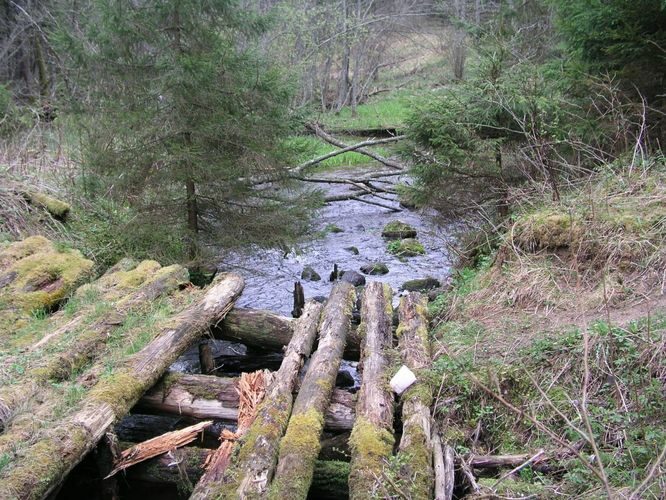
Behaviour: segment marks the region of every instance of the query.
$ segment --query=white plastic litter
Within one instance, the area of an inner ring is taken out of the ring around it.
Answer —
[[[407,366],[403,365],[394,376],[390,381],[390,385],[394,392],[398,395],[402,394],[405,390],[409,388],[416,380],[416,376]]]

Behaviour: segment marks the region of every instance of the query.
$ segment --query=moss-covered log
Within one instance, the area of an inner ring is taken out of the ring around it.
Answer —
[[[218,323],[231,308],[242,291],[244,283],[240,276],[232,274],[223,274],[216,279],[201,301],[191,306],[174,318],[143,349],[119,362],[115,369],[100,380],[87,394],[78,405],[79,410],[53,427],[46,436],[18,451],[10,466],[0,471],[0,498],[36,499],[45,497],[51,492],[97,443],[111,425],[127,413],[145,391],[155,384],[164,371],[195,341],[208,331],[210,325]]]
[[[356,408],[357,417],[353,429],[350,441],[351,449],[351,469],[349,481],[350,499],[370,499],[375,497],[378,489],[377,483],[382,476],[382,470],[386,461],[392,454],[394,442],[393,422],[394,396],[387,384],[389,360],[388,355],[392,345],[392,291],[389,285],[371,281],[365,288],[362,302],[360,331],[364,333],[365,339],[362,348],[362,380]]]
[[[198,484],[193,498],[252,498],[260,496],[266,492],[268,484],[273,475],[277,461],[279,443],[286,429],[292,407],[294,391],[300,370],[312,350],[323,305],[311,300],[305,305],[299,320],[295,322],[294,333],[286,351],[284,359],[258,410],[256,418],[243,439],[243,443],[238,457],[232,467],[227,470],[219,483],[206,485]]]
[[[263,310],[239,308],[234,308],[217,328],[213,329],[213,334],[216,339],[240,342],[248,346],[273,351],[282,352],[291,339],[295,320],[269,311]],[[360,343],[360,337],[354,332],[349,332],[344,355],[344,359],[355,360],[359,359]]]
[[[136,481],[158,484],[171,484],[177,487],[182,491],[189,489],[198,481],[203,473],[205,461],[210,450],[194,447],[185,447],[146,461],[127,469],[124,474],[127,481],[131,484]],[[333,499],[338,500],[346,497],[347,479],[349,472],[349,464],[341,461],[330,461],[318,460],[315,465],[315,471],[311,488],[313,498],[322,499]]]
[[[340,282],[335,285],[323,311],[318,349],[313,355],[294,405],[285,436],[281,439],[279,457],[275,477],[271,485],[270,497],[282,499],[287,498],[296,500],[306,498],[314,473],[315,463],[321,447],[320,439],[324,424],[324,413],[329,404],[350,326],[355,296],[355,289],[350,283]]]
[[[27,201],[32,205],[48,212],[52,217],[61,221],[64,221],[69,213],[71,208],[69,204],[49,195],[41,192],[31,191],[27,191],[24,195]]]
[[[193,374],[170,373],[142,396],[134,409],[149,414],[169,414],[202,419],[215,419],[236,421],[238,417],[239,396],[236,390],[238,378],[232,378]],[[342,389],[334,388],[331,403],[324,416],[326,431],[351,431],[355,416],[355,395]]]
[[[433,397],[433,390],[429,378],[429,371],[431,364],[431,352],[426,314],[427,308],[427,299],[417,292],[411,292],[401,299],[399,310],[399,324],[398,331],[399,345],[403,362],[410,370],[416,374],[417,380],[401,397],[403,404],[402,414],[403,432],[398,452],[407,458],[400,474],[405,478],[403,485],[413,499],[431,499],[434,476],[432,462],[431,424],[430,409]]]

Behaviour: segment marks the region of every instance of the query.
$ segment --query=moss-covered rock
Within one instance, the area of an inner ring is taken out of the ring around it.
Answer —
[[[380,262],[374,262],[361,266],[360,270],[365,274],[372,275],[384,275],[389,272],[389,268],[384,263]]]
[[[306,266],[305,266],[301,274],[301,278],[302,280],[311,281],[319,281],[321,280],[321,276],[316,272],[312,266],[308,265]]]
[[[25,196],[29,203],[37,207],[44,209],[56,219],[64,221],[70,211],[70,205],[56,198],[41,192],[30,191],[25,193]]]
[[[25,319],[35,312],[52,309],[70,294],[92,273],[94,263],[86,259],[77,250],[57,250],[47,239],[40,237],[32,237],[20,242],[12,244],[1,252],[0,258],[2,262],[8,264],[6,270],[0,274],[0,331],[21,327]]]
[[[431,277],[422,278],[411,280],[405,282],[400,286],[400,290],[413,291],[426,291],[434,289],[440,287],[441,283],[436,279]]]
[[[385,225],[382,231],[382,236],[389,239],[393,239],[416,238],[417,232],[413,227],[408,224],[398,220],[393,221]]]
[[[526,251],[531,252],[544,249],[555,249],[575,246],[576,242],[583,236],[583,225],[579,218],[572,214],[559,212],[554,210],[542,210],[523,215],[517,219],[513,229],[513,240],[517,246]]]
[[[389,252],[399,257],[411,257],[425,254],[425,249],[419,241],[413,238],[407,238],[399,241],[393,241],[388,244],[387,248]]]

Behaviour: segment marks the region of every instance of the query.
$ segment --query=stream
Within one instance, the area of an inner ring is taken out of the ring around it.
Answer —
[[[433,210],[411,210],[400,206],[396,195],[382,194],[392,201],[369,196],[365,198],[400,208],[401,212],[392,212],[386,209],[354,200],[328,203],[321,209],[313,225],[312,239],[295,247],[285,255],[284,251],[252,248],[226,254],[220,258],[219,270],[239,272],[247,282],[237,305],[241,307],[267,309],[290,316],[293,305],[293,282],[302,281],[306,298],[329,295],[332,285],[329,278],[335,263],[342,270],[360,271],[361,265],[380,261],[388,266],[389,273],[382,276],[366,276],[366,280],[376,280],[390,284],[395,293],[405,281],[429,276],[445,282],[452,266],[447,244],[452,241],[452,226],[443,225]],[[426,254],[401,260],[386,250],[387,241],[380,235],[384,225],[396,219],[405,222],[417,230],[417,239],[425,246]],[[375,164],[344,168],[316,175],[327,178],[347,178],[378,170]],[[344,184],[320,184],[328,195],[340,195],[351,193],[351,186]],[[301,280],[301,271],[309,264],[321,277],[320,281]],[[409,182],[409,178],[389,177],[389,181],[376,184],[383,187],[393,187],[394,183]],[[325,231],[332,226],[340,228],[342,232]],[[357,255],[351,251],[351,246],[359,250]],[[324,237],[315,237],[321,233]]]

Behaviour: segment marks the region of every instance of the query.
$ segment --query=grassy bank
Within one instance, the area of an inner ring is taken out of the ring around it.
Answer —
[[[546,498],[555,496],[616,497],[656,498],[666,486],[658,461],[666,441],[666,406],[664,398],[666,327],[666,299],[664,295],[666,259],[666,169],[662,157],[638,166],[611,165],[572,187],[559,203],[546,202],[538,193],[520,193],[521,203],[499,234],[488,235],[468,267],[458,269],[452,289],[431,304],[435,358],[433,370],[439,389],[435,414],[448,441],[460,454],[495,455],[525,453],[532,457],[542,450],[549,461],[527,465],[507,478],[497,471],[486,472],[479,482],[482,494]]]

